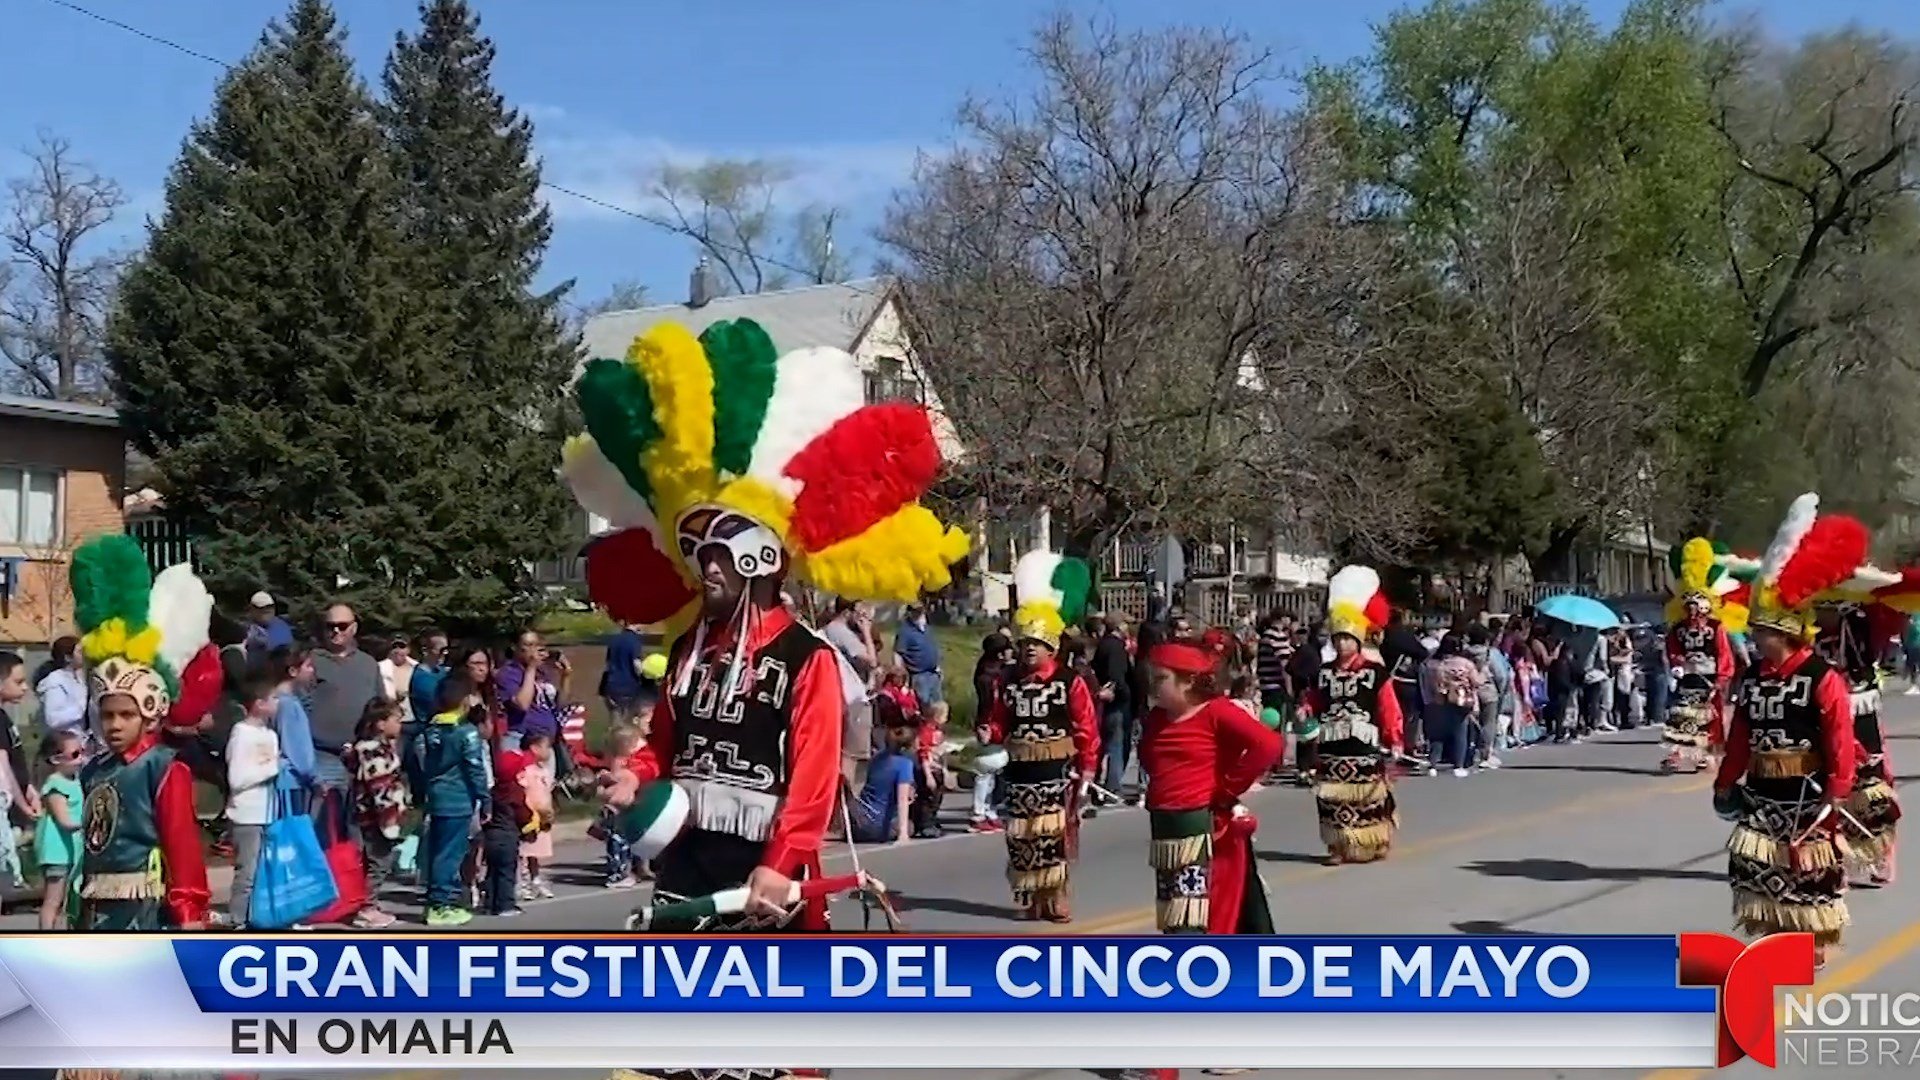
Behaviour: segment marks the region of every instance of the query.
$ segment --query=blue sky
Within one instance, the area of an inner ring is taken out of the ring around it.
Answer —
[[[477,0],[485,29],[498,44],[497,80],[505,95],[534,117],[549,179],[621,205],[647,210],[639,176],[655,162],[752,155],[785,158],[801,170],[795,197],[826,199],[844,208],[844,235],[863,269],[871,254],[870,232],[890,190],[906,178],[917,148],[937,149],[950,137],[952,112],[964,94],[1014,92],[1028,85],[1018,50],[1034,23],[1062,5],[1044,0]],[[218,68],[45,0],[6,0],[7,56],[0,79],[0,176],[17,173],[24,159],[15,152],[44,130],[69,138],[80,157],[123,184],[133,202],[113,244],[138,245],[145,215],[159,212],[161,183],[190,123],[209,109]],[[1404,4],[1398,0],[1109,0],[1067,7],[1109,14],[1125,27],[1177,23],[1233,26],[1273,48],[1286,63],[1349,58],[1368,47],[1371,25]],[[661,300],[681,299],[694,252],[690,243],[631,219],[554,194],[557,227],[544,274],[550,282],[573,277],[588,298],[620,279],[639,279]],[[223,60],[241,58],[285,0],[75,0],[92,10]],[[1756,12],[1780,34],[1849,22],[1920,35],[1920,5],[1908,0],[1766,0],[1728,8]],[[414,24],[413,0],[334,0],[363,75],[373,81],[395,32]],[[1622,0],[1595,0],[1589,6],[1603,18],[1618,10]]]

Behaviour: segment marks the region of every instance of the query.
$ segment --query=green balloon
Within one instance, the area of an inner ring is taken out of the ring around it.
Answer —
[[[1278,710],[1270,707],[1262,710],[1259,716],[1260,721],[1270,730],[1278,730],[1282,722],[1282,717]]]

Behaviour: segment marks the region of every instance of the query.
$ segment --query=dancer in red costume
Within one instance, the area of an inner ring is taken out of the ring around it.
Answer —
[[[1670,624],[1665,643],[1667,663],[1674,682],[1672,702],[1663,720],[1663,740],[1669,749],[1660,766],[1664,772],[1698,772],[1707,766],[1711,753],[1724,744],[1728,693],[1736,666],[1726,619],[1736,614],[1743,629],[1745,609],[1722,600],[1737,583],[1717,562],[1717,552],[1709,541],[1696,537],[1675,551],[1670,561],[1674,572],[1673,598],[1666,609]]]
[[[779,356],[765,331],[747,319],[712,323],[696,338],[683,327],[660,323],[634,342],[623,359],[591,359],[574,387],[588,433],[568,441],[561,470],[585,509],[616,526],[586,551],[589,596],[621,622],[663,625],[674,637],[667,684],[644,749],[630,760],[641,781],[669,780],[684,798],[685,819],[657,860],[654,903],[661,911],[691,911],[694,931],[827,929],[826,896],[795,886],[819,875],[821,846],[839,785],[843,723],[850,709],[866,709],[865,687],[832,647],[793,617],[781,594],[790,581],[846,598],[907,602],[950,584],[950,565],[966,555],[970,542],[918,503],[943,463],[927,410],[902,403],[867,405],[857,363],[842,351],[811,347]],[[805,1070],[764,1068],[618,1069],[615,1077],[787,1078]],[[744,892],[738,906],[700,902]],[[663,929],[660,921],[639,915],[638,924]]]
[[[1149,652],[1155,707],[1146,719],[1140,751],[1149,779],[1146,797],[1152,836],[1149,861],[1156,871],[1156,921],[1163,933],[1272,934],[1272,920],[1253,857],[1252,838],[1257,821],[1239,800],[1278,759],[1284,747],[1282,738],[1220,692],[1218,656],[1201,648],[1175,643],[1157,646]]]
[[[1348,566],[1330,580],[1328,628],[1337,654],[1320,669],[1316,682],[1303,699],[1299,712],[1314,724],[1319,749],[1314,788],[1322,841],[1327,845],[1329,864],[1372,862],[1386,857],[1397,829],[1398,815],[1383,754],[1398,751],[1403,739],[1403,719],[1385,667],[1364,648],[1385,624],[1389,610],[1376,573],[1367,567]]]

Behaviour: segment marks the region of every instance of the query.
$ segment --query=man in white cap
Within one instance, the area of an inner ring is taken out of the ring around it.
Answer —
[[[294,636],[289,625],[278,615],[274,598],[267,591],[257,591],[250,599],[249,623],[245,643],[249,659],[258,662],[266,657],[273,649],[294,644]]]

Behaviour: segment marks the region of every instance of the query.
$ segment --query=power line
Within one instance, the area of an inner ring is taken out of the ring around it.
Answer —
[[[624,215],[667,232],[719,250],[741,255],[766,265],[812,277],[813,271],[754,252],[747,247],[702,239],[689,233],[686,228],[665,218],[645,213],[542,179],[539,186],[597,207]],[[230,71],[234,69],[233,63],[197,50],[176,41],[104,15],[68,0],[45,0],[52,4],[143,39]]]

